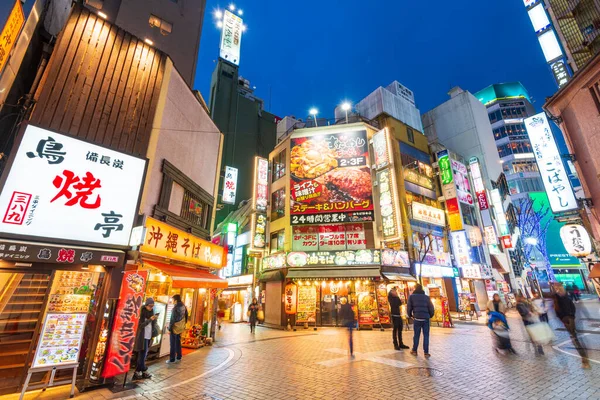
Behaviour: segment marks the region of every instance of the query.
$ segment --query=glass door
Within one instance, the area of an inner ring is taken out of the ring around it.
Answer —
[[[337,326],[337,318],[338,314],[337,305],[337,296],[332,294],[323,294],[321,304],[321,324],[324,326]]]

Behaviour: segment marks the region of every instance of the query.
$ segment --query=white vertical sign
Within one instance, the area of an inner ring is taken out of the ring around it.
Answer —
[[[220,47],[220,57],[236,65],[239,65],[240,54],[242,33],[243,31],[243,20],[238,16],[225,9],[222,23],[223,23]]]
[[[451,238],[452,247],[457,265],[461,267],[471,265],[470,248],[467,239],[466,233],[463,229],[463,231],[450,232]]]
[[[235,204],[237,188],[238,169],[232,167],[226,166],[222,198],[223,198],[223,203],[231,204]]]
[[[545,113],[543,112],[532,117],[525,119],[525,124],[532,146],[533,150],[544,185],[547,194],[549,199],[551,208],[554,213],[559,213],[573,210],[578,208],[577,201],[574,194],[560,154]]]

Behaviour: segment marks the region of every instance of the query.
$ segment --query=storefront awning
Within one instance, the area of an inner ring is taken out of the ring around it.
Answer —
[[[501,273],[509,273],[510,269],[509,262],[507,257],[505,254],[497,255],[493,254],[491,255],[492,267],[497,270]]]
[[[226,280],[220,278],[212,274],[205,270],[194,269],[155,262],[148,262],[144,261],[144,265],[158,269],[170,276],[173,281],[172,288],[227,288],[228,284]]]
[[[383,272],[382,275],[387,279],[390,281],[408,281],[417,282],[416,278],[409,274],[401,273],[400,274]]]
[[[338,268],[326,269],[289,269],[287,276],[287,278],[294,279],[301,279],[324,278],[328,279],[343,278],[371,278],[380,277],[380,269],[378,268],[350,268],[342,269]]]
[[[589,274],[589,278],[600,278],[600,263],[597,263],[592,266],[592,267]]]
[[[283,272],[280,270],[268,270],[270,271],[266,271],[261,274],[259,280],[263,282],[268,282],[283,281],[284,277]]]

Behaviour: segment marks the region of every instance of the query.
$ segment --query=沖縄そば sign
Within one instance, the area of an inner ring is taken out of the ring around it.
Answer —
[[[327,130],[321,133],[292,137],[291,142],[290,170],[291,174],[291,221],[292,225],[373,221],[372,183],[369,162],[367,132],[363,130],[332,132]]]
[[[34,126],[28,124],[15,150],[10,168],[5,174],[5,182],[0,195],[0,232],[29,237],[61,239],[79,242],[124,246],[128,245],[133,222],[137,213],[141,186],[145,176],[146,160],[138,158]]]

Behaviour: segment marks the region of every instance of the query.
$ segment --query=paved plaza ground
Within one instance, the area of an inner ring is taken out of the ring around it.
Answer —
[[[527,399],[600,399],[600,306],[597,300],[590,299],[579,304],[582,315],[591,318],[580,322],[581,335],[588,349],[592,368],[584,370],[567,333],[559,329],[553,346],[545,346],[545,356],[536,356],[515,311],[508,313],[513,344],[518,354],[514,356],[496,354],[488,329],[478,323],[457,323],[454,329],[433,328],[431,335],[431,359],[425,359],[421,348],[417,357],[406,351],[394,351],[391,341],[391,331],[355,331],[355,360],[348,359],[346,331],[339,328],[323,328],[288,332],[259,327],[253,336],[246,324],[225,324],[214,345],[186,355],[181,363],[168,367],[162,359],[152,364],[150,371],[155,377],[140,383],[138,388],[117,394],[105,389],[76,394],[76,399],[169,399],[266,399],[270,400],[311,399]],[[67,392],[63,387],[43,392],[28,393],[26,399],[65,399]],[[404,331],[405,343],[411,343],[413,331]],[[0,396],[0,400],[13,400],[19,396]],[[560,322],[553,320],[552,327],[561,328]]]

